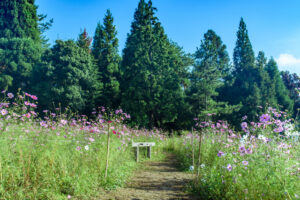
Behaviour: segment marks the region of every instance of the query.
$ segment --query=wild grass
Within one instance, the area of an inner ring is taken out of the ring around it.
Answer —
[[[81,130],[60,128],[55,130],[47,129],[27,122],[23,124],[8,126],[5,131],[0,134],[0,199],[65,199],[69,196],[75,197],[81,199],[88,199],[93,196],[97,196],[97,191],[100,188],[111,189],[122,186],[136,166],[134,152],[128,140],[123,144],[123,140],[112,134],[110,150],[110,162],[107,179],[104,178],[104,173],[106,157],[106,134],[100,134],[86,133]],[[158,157],[159,153],[154,148],[153,157]],[[147,140],[157,141],[155,138],[143,138]],[[93,138],[95,142],[91,142],[89,138]]]
[[[289,199],[299,199],[300,191],[300,146],[299,141],[292,138],[283,137],[274,135],[273,129],[266,128],[258,131],[265,136],[246,135],[242,136],[237,133],[228,133],[228,129],[223,132],[212,129],[209,127],[202,129],[201,162],[199,167],[195,166],[195,179],[190,189],[201,199],[230,199],[234,200],[241,199],[266,199],[270,200]],[[192,149],[194,145],[194,152],[198,152],[198,144],[200,135],[199,132],[195,134],[195,141],[193,145],[192,140],[192,135],[188,134],[181,137],[175,137],[168,140],[167,148],[175,153],[181,159],[181,167],[187,171],[191,170],[192,162]],[[197,160],[199,154],[195,153],[195,159]],[[199,176],[197,176],[197,170],[199,170]]]

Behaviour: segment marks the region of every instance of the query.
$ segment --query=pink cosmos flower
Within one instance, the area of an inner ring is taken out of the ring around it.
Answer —
[[[260,122],[266,123],[266,122],[270,121],[270,115],[268,114],[264,114],[260,116]]]
[[[63,119],[59,122],[63,125],[65,125],[69,122],[68,121]]]
[[[248,127],[247,122],[242,122],[241,125],[242,129],[246,129]]]
[[[282,126],[280,126],[276,128],[272,131],[279,133],[283,131],[284,130]]]
[[[248,165],[248,161],[242,161],[242,164],[246,166]]]
[[[217,155],[219,157],[221,157],[225,155],[225,153],[221,151],[219,151]]]
[[[40,126],[47,128],[48,126],[46,121],[41,121],[40,124]]]
[[[252,148],[249,147],[246,151],[246,154],[252,154],[253,152]]]
[[[38,99],[37,96],[33,95],[29,96],[34,100],[37,100]]]
[[[1,112],[1,113],[3,116],[9,113],[8,112],[6,109],[2,109]]]
[[[14,96],[13,93],[8,93],[7,95],[11,100]]]
[[[231,164],[228,164],[227,167],[227,169],[229,172],[232,171],[232,167]]]
[[[34,108],[37,108],[37,105],[33,103],[30,103],[29,105]]]

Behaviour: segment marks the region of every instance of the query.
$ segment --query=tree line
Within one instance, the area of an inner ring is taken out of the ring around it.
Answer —
[[[299,77],[295,74],[279,71],[276,62],[273,58],[268,59],[261,50],[256,57],[252,48],[245,22],[242,17],[239,24],[232,63],[226,48],[221,39],[213,30],[209,30],[205,33],[200,45],[194,54],[187,54],[173,41],[167,36],[162,25],[156,15],[157,10],[152,4],[151,0],[140,0],[134,14],[134,18],[121,57],[118,51],[118,45],[117,32],[112,13],[108,9],[102,21],[98,23],[93,37],[89,37],[85,29],[80,32],[77,40],[57,40],[51,48],[43,33],[51,27],[52,20],[46,22],[46,15],[38,15],[35,0],[0,0],[0,88],[15,92],[20,88],[25,91],[38,95],[40,111],[53,108],[58,106],[67,107],[73,111],[84,114],[89,114],[95,107],[104,106],[112,109],[121,108],[132,115],[131,124],[141,127],[151,128],[155,127],[171,130],[190,128],[194,123],[192,119],[197,118],[204,121],[210,119],[225,119],[238,126],[242,117],[246,116],[250,120],[255,120],[258,114],[265,112],[269,106],[287,111],[295,116],[300,105],[299,95],[296,90],[300,85]]]

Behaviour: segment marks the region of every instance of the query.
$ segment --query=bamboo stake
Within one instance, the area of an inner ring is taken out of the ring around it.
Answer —
[[[192,134],[192,163],[194,170],[195,168],[195,157],[194,153],[195,155],[194,148],[194,136],[193,127],[191,132]]]
[[[107,177],[107,175],[109,163],[109,152],[110,138],[110,123],[108,123],[107,139],[107,145],[106,160],[105,175],[105,180]]]
[[[197,178],[199,178],[200,172],[201,158],[201,149],[202,137],[202,133],[200,130],[199,135],[200,138],[199,139],[199,143],[198,158],[197,173]]]

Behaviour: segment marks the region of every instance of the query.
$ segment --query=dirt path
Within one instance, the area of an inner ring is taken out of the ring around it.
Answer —
[[[192,181],[192,174],[189,174],[179,171],[176,167],[177,162],[174,156],[168,155],[166,160],[161,162],[144,162],[145,167],[141,170],[136,172],[134,176],[125,188],[121,188],[117,190],[113,191],[106,192],[101,198],[101,200],[186,200],[190,199],[194,200],[198,198],[190,196],[184,192],[186,186],[188,182]]]

